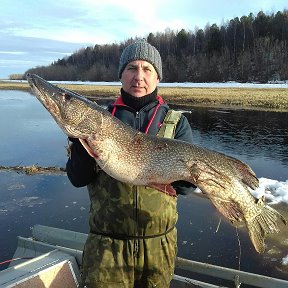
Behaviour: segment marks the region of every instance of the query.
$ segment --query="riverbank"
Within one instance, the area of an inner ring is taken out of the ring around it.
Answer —
[[[272,89],[274,88],[207,88],[175,87],[159,87],[159,93],[169,104],[184,106],[198,106],[219,107],[223,107],[239,109],[246,109],[261,110],[283,112],[288,112],[288,89],[282,88]],[[72,84],[61,84],[60,86],[71,90],[86,96],[91,99],[114,99],[119,92],[120,86],[104,86]],[[7,82],[2,81],[0,84],[0,90],[18,90],[29,91],[29,86],[27,83]]]

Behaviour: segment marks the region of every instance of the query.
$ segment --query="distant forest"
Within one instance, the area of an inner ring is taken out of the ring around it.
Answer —
[[[147,41],[158,49],[161,55],[163,63],[163,82],[223,82],[230,81],[267,83],[269,81],[277,81],[288,80],[288,10],[267,15],[262,10],[256,16],[251,13],[247,16],[237,17],[220,26],[207,24],[204,29],[195,28],[194,31],[187,31],[183,29],[177,32],[167,29],[163,32],[151,33],[146,37]],[[118,81],[117,73],[120,54],[126,45],[132,43],[137,38],[131,38],[119,44],[96,45],[80,49],[67,58],[59,59],[48,66],[43,66],[30,69],[26,72],[35,73],[48,80],[85,81]]]

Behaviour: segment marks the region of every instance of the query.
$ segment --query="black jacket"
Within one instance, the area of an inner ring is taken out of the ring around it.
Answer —
[[[170,107],[164,102],[162,98],[158,96],[156,100],[147,104],[138,111],[136,111],[132,108],[126,105],[118,98],[115,103],[107,109],[114,114],[114,116],[135,129],[145,133],[149,125],[148,134],[155,135],[158,133],[160,126],[164,119]],[[71,157],[67,160],[66,168],[68,177],[72,184],[77,187],[82,187],[88,185],[96,175],[96,162],[86,151],[81,144],[78,139],[70,139],[74,143],[71,147]],[[175,139],[176,139],[192,143],[192,133],[190,125],[186,117],[182,115],[176,127]],[[177,181],[172,184],[178,194],[187,194],[195,189],[195,186],[188,182],[184,181]],[[157,113],[155,115],[155,109],[157,109]],[[151,121],[152,117],[154,121]]]

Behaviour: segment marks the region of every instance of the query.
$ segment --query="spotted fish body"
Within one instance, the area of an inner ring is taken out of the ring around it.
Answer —
[[[256,189],[259,184],[256,175],[248,165],[234,158],[178,140],[162,138],[145,134],[135,130],[122,122],[96,103],[74,92],[53,85],[36,75],[28,73],[27,78],[33,92],[39,100],[50,113],[67,136],[79,139],[90,155],[94,157],[98,165],[108,174],[117,180],[135,185],[143,185],[153,187],[163,192],[171,192],[172,188],[171,183],[180,180],[184,180],[192,183],[201,189],[205,193],[220,212],[232,222],[244,221],[255,249],[259,252],[263,252],[265,248],[264,239],[267,234],[280,232],[276,220],[280,220],[286,225],[285,219],[274,209],[265,204],[263,199],[255,199],[247,188]]]

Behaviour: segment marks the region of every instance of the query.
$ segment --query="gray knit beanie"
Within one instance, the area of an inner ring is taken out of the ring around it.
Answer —
[[[132,61],[139,60],[143,60],[148,62],[152,64],[154,67],[158,75],[160,81],[162,78],[162,64],[161,57],[157,49],[144,40],[139,40],[127,46],[123,51],[120,58],[118,74],[119,79],[121,78],[122,74],[123,71],[128,63]]]

